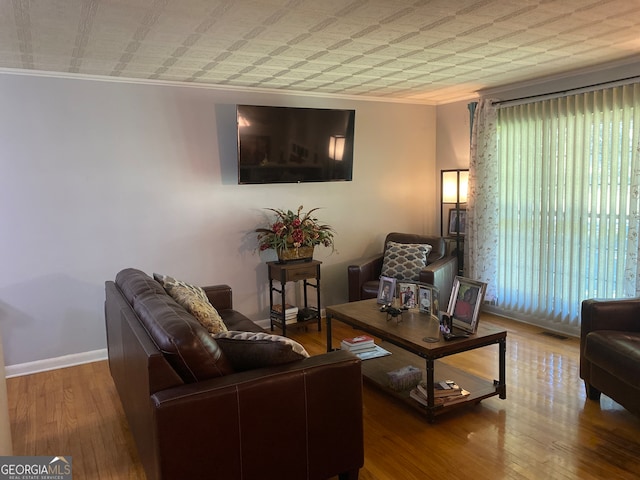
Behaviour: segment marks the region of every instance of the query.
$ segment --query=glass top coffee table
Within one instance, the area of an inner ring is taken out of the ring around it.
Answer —
[[[426,414],[430,422],[434,421],[436,416],[456,408],[476,404],[486,398],[497,395],[502,399],[506,399],[506,331],[479,323],[477,332],[468,337],[445,341],[440,334],[437,341],[425,341],[425,338],[433,337],[435,317],[419,312],[404,311],[402,315],[394,318],[381,311],[376,299],[371,299],[326,307],[327,329],[327,351],[333,350],[331,321],[336,319],[382,340],[382,345],[391,355],[362,361],[362,370],[365,378],[372,381],[386,391]],[[437,360],[452,355],[494,344],[498,344],[498,379],[491,381],[483,379],[461,369],[453,367]],[[425,361],[427,399],[427,405],[422,404],[410,397],[410,390],[397,391],[390,388],[387,373],[409,365],[415,366],[421,358]],[[437,406],[433,394],[435,381],[452,380],[470,393],[464,400]]]

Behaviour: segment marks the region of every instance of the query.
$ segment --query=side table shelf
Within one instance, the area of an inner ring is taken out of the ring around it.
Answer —
[[[320,284],[320,261],[313,260],[304,262],[292,263],[267,262],[268,267],[270,298],[270,327],[273,332],[275,326],[281,327],[282,335],[286,336],[287,325],[285,316],[286,296],[286,283],[291,282],[303,281],[304,306],[304,312],[312,312],[316,314],[303,321],[296,322],[296,325],[305,324],[317,321],[318,331],[321,331]],[[310,287],[316,290],[317,299],[316,308],[310,308],[308,304],[308,296],[307,289]],[[274,311],[274,292],[279,294],[282,307],[282,312]],[[315,280],[315,283],[309,282],[309,280]],[[278,285],[273,285],[275,280]]]

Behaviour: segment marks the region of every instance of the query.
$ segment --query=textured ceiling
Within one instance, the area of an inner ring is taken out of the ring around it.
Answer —
[[[14,69],[282,90],[293,92],[372,97],[439,103],[469,98],[475,91],[635,56],[640,53],[640,0],[209,0],[0,0],[0,69]]]

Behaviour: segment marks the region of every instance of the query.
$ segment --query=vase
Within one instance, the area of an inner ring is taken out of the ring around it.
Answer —
[[[280,263],[284,263],[307,262],[313,259],[314,246],[305,246],[296,248],[294,247],[290,247],[286,249],[278,250],[277,251],[278,258]]]

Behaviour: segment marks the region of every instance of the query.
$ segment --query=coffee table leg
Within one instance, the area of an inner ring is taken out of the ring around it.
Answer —
[[[435,404],[434,401],[434,359],[426,359],[426,386],[428,394],[427,405],[428,420],[432,423],[434,422],[435,418],[433,414]]]
[[[500,399],[506,399],[506,338],[504,338],[499,341],[499,388],[498,390]]]
[[[332,350],[332,333],[331,322],[332,316],[328,313],[326,314],[327,330],[327,352],[331,352]]]

